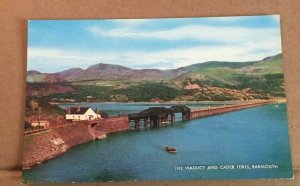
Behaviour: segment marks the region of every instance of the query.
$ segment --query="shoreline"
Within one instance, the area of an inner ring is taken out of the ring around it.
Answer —
[[[204,101],[177,101],[159,102],[142,102],[144,101],[138,102],[107,102],[95,101],[85,102],[87,101],[81,102],[52,102],[50,101],[49,103],[54,105],[58,105],[62,104],[66,105],[83,104],[93,103],[110,104],[151,104],[155,105],[164,104],[181,104],[185,103],[196,104],[202,103],[206,104],[213,103],[217,103],[236,102],[251,102],[264,101],[268,101],[273,99],[254,99],[252,100],[235,100],[217,101],[210,100]],[[277,102],[282,103],[287,102],[286,98],[280,98],[274,100],[275,104]]]
[[[53,128],[49,131],[44,133],[38,133],[25,136],[24,147],[23,161],[23,165],[22,169],[26,170],[31,168],[37,165],[59,156],[63,154],[67,151],[74,146],[93,141],[97,139],[105,139],[109,133],[112,133],[130,130],[130,124],[127,116],[119,116],[106,119],[102,120],[94,127],[92,127],[85,122],[81,122],[65,125],[58,127]],[[281,103],[286,100],[278,100],[277,102],[273,101],[272,104]],[[191,119],[198,119],[196,116]]]

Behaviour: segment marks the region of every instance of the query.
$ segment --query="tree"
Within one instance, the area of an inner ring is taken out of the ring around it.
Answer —
[[[39,106],[37,101],[33,100],[32,101],[31,99],[30,104],[31,111],[36,111],[37,110]]]

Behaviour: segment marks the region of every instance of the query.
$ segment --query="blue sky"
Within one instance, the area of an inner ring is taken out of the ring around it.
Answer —
[[[213,17],[209,18],[176,18],[154,19],[115,19],[83,20],[31,20],[28,24],[28,60],[27,62],[28,70],[36,70],[50,73],[57,72],[71,68],[86,68],[91,65],[99,63],[117,64],[137,69],[146,68],[171,69],[208,61],[235,61],[239,62],[255,60],[259,60],[265,57],[281,53],[280,21],[279,16],[273,15],[266,16]]]

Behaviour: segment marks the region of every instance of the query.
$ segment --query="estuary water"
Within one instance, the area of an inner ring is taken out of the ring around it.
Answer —
[[[144,110],[148,109],[150,107],[170,107],[174,105],[183,105],[187,106],[192,109],[195,108],[204,108],[213,106],[217,106],[235,104],[240,103],[237,101],[227,101],[223,102],[185,102],[181,103],[177,102],[171,103],[172,102],[166,103],[151,103],[147,102],[127,103],[100,103],[86,102],[78,104],[79,103],[73,104],[61,104],[60,107],[64,109],[67,109],[68,107],[81,106],[86,107],[90,107],[95,110],[97,109],[106,113],[110,116],[113,115],[120,115],[132,113],[137,113]]]
[[[135,131],[129,131],[109,134],[107,139],[100,141],[94,141],[76,146],[61,156],[25,171],[22,176],[30,182],[76,182],[119,181],[163,180],[218,179],[287,178],[292,177],[292,170],[286,110],[286,103],[272,104],[215,116],[182,122],[178,120],[175,124],[164,127]],[[115,115],[144,110],[153,105],[144,103],[136,104],[107,104],[89,103],[85,106],[96,107],[111,115]],[[177,154],[172,154],[165,151],[165,146],[173,146],[177,148]],[[207,103],[205,104],[185,104],[191,107],[207,107],[212,105]],[[66,108],[67,104],[60,107]]]

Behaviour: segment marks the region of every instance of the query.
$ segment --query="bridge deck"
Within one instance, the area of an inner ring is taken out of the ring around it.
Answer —
[[[194,119],[204,117],[213,116],[211,115],[216,115],[224,113],[236,111],[244,109],[250,108],[267,104],[273,103],[275,101],[270,100],[267,101],[258,101],[245,103],[241,104],[227,105],[216,107],[205,108],[199,109],[192,109],[191,112],[190,119]]]

